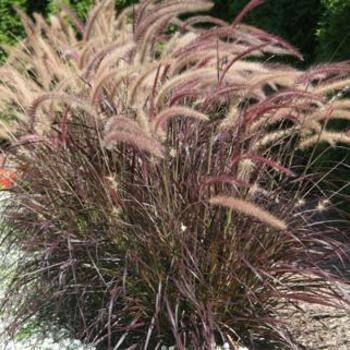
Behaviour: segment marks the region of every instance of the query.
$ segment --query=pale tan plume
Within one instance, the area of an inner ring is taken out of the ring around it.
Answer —
[[[137,92],[142,86],[147,77],[155,71],[158,66],[157,62],[152,64],[145,64],[144,67],[143,73],[133,82],[129,92],[128,95],[128,105],[132,105],[135,103],[135,99],[137,94]]]
[[[210,199],[210,204],[223,206],[234,210],[255,218],[264,223],[278,230],[287,230],[287,224],[282,220],[276,217],[269,212],[254,204],[250,202],[240,199],[234,197],[222,196],[217,196]]]
[[[137,29],[136,34],[136,38],[145,37],[149,34],[149,30],[155,22],[161,21],[165,18],[170,16],[173,18],[182,13],[186,13],[202,11],[206,11],[210,9],[213,5],[210,1],[199,1],[187,0],[186,2],[184,1],[165,2],[164,5],[161,5],[155,8],[151,16],[140,23]],[[152,32],[155,29],[151,29]],[[153,15],[156,14],[156,16]]]
[[[330,105],[332,107],[336,110],[337,109],[350,109],[350,100],[348,99],[340,99],[342,100],[337,100],[333,101]]]
[[[106,134],[111,132],[115,130],[116,129],[120,130],[124,130],[135,133],[139,132],[141,133],[144,131],[136,121],[126,117],[117,115],[119,116],[117,116],[111,117],[107,122],[105,126],[105,132]]]
[[[50,100],[56,100],[61,101],[66,104],[74,108],[79,108],[91,116],[96,117],[97,112],[93,107],[83,100],[75,96],[64,93],[58,93],[52,92],[54,93],[48,93],[41,96],[34,100],[28,110],[28,114],[31,119],[35,121],[37,110],[43,102]]]
[[[107,72],[101,77],[96,81],[91,92],[90,97],[91,104],[94,105],[97,103],[101,89],[110,79],[114,86],[118,85],[122,80],[126,78],[130,75],[137,69],[136,67],[132,67],[132,68],[125,69],[121,71],[120,69],[112,69]]]
[[[106,17],[101,15],[101,13],[106,16],[106,13],[101,12],[112,2],[109,0],[102,0],[97,3],[91,10],[85,26],[84,36],[83,40],[88,41],[90,37],[93,30],[94,29],[98,32],[100,28],[99,27],[99,26],[103,25],[103,20],[98,20],[104,17]]]
[[[124,37],[120,37],[111,43],[100,49],[90,57],[88,62],[86,66],[84,67],[82,75],[84,78],[88,78],[91,72],[96,72],[99,66],[104,59],[115,52],[117,50],[118,50],[128,43],[129,40],[124,40]],[[130,36],[127,37],[130,39]]]
[[[350,144],[350,135],[345,133],[339,132],[333,132],[324,130],[319,134],[313,135],[309,137],[303,139],[299,144],[299,148],[303,150],[316,144],[322,142],[326,142],[333,146],[337,143],[341,143]]]
[[[256,74],[250,81],[251,87],[248,91],[253,91],[258,88],[260,88],[265,85],[267,84],[273,87],[276,83],[277,84],[284,86],[289,86],[294,84],[296,80],[300,75],[301,73],[300,72],[290,71],[283,72],[279,71],[271,71],[273,72],[269,72],[260,74]]]
[[[4,139],[11,140],[15,140],[15,137],[13,133],[14,130],[13,129],[6,121],[2,121],[0,118],[0,137]]]
[[[191,52],[184,56],[179,58],[173,62],[171,69],[169,70],[169,74],[176,75],[180,73],[187,66],[192,65],[205,59],[209,59],[213,61],[212,65],[216,67],[216,63],[217,51],[214,44],[213,48],[209,48],[209,49],[205,47],[202,49]],[[220,57],[222,61],[229,58],[232,54],[232,49],[220,49]]]
[[[302,129],[310,128],[312,130],[321,130],[321,125],[317,121],[323,118],[323,114],[321,113],[323,105],[319,104],[320,105],[314,108],[315,112],[311,111],[305,111],[307,106],[303,105],[304,101],[302,100],[292,107],[279,107],[276,112],[269,113],[265,115],[260,116],[259,119],[252,123],[250,127],[251,132],[261,129],[266,129],[266,126],[276,124],[284,119],[291,120],[290,116],[295,118],[295,124],[297,125],[301,124],[300,127]],[[313,104],[317,105],[317,101],[312,103],[315,103]]]
[[[339,90],[345,87],[350,86],[350,79],[342,79],[344,80],[340,80],[330,83],[326,83],[318,86],[312,91],[316,94],[323,94],[334,91],[335,90]]]
[[[96,73],[97,77],[100,73],[101,74],[107,70],[107,68],[113,67],[117,67],[125,69],[129,65],[125,63],[123,66],[123,63],[127,61],[126,56],[135,48],[135,44],[131,42],[119,47],[117,51],[116,49],[115,51],[110,53],[104,57],[101,63],[99,68]]]
[[[163,158],[163,152],[164,154],[163,148],[159,142],[153,138],[147,135],[137,132],[138,133],[123,131],[111,131],[104,139],[104,144],[106,148],[110,149],[115,145],[119,143],[124,142],[129,144],[139,149],[140,150],[148,152],[156,156],[156,157]]]
[[[314,114],[311,118],[316,121],[320,121],[330,119],[337,119],[350,120],[350,110],[346,109],[335,109],[330,112],[329,113],[324,111],[319,111],[315,113]]]
[[[237,103],[234,103],[229,109],[227,114],[220,124],[220,129],[225,130],[223,129],[228,129],[234,126],[237,121],[239,120],[239,116],[240,112],[237,107]]]
[[[183,84],[187,82],[192,81],[196,79],[203,79],[203,77],[213,77],[213,78],[217,77],[217,72],[210,68],[202,68],[204,69],[199,69],[195,71],[191,71],[185,72],[183,74],[176,76],[172,78],[163,85],[159,91],[155,100],[155,105],[157,109],[160,109],[163,105],[165,99],[168,94],[179,85]]]
[[[163,28],[164,24],[164,18],[160,18],[151,25],[147,30],[146,34],[142,39],[141,45],[137,55],[134,59],[141,64],[148,63],[152,61],[153,57],[152,58],[151,52],[152,38],[157,36],[158,32]]]
[[[154,121],[154,125],[155,131],[156,131],[165,124],[172,118],[177,117],[187,117],[195,119],[202,121],[206,121],[210,119],[204,114],[188,107],[177,106],[175,107],[171,107],[162,111],[161,113],[157,115]]]
[[[115,29],[121,29],[125,30],[125,29],[127,26],[131,16],[132,16],[134,9],[136,12],[139,7],[139,4],[135,4],[134,7],[134,8],[130,6],[126,7],[118,16],[114,24]]]
[[[261,151],[264,147],[276,142],[280,142],[283,138],[288,137],[292,135],[296,132],[296,128],[288,128],[290,129],[285,129],[274,131],[269,133],[265,133],[263,137],[262,137],[253,144],[250,150],[252,152],[257,152]]]

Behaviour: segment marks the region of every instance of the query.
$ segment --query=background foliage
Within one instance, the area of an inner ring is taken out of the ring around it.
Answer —
[[[315,34],[319,19],[322,14],[322,7],[319,0],[301,0],[297,1],[283,0],[269,0],[246,15],[244,22],[265,30],[270,33],[280,36],[292,44],[302,52],[306,63],[312,62],[317,44],[317,38]],[[247,4],[248,0],[238,0],[232,1],[220,0],[216,0],[215,15],[229,21]]]
[[[297,1],[285,0],[268,0],[264,4],[247,15],[245,21],[274,34],[281,36],[299,49],[304,56],[306,66],[319,61],[323,62],[344,60],[350,58],[350,38],[348,20],[350,13],[350,0],[301,0]],[[46,15],[55,11],[56,7],[56,0],[43,0],[39,1],[33,0],[2,0],[0,4],[0,43],[12,43],[24,34],[19,19],[15,14],[11,6],[15,4],[26,10],[30,14],[38,12]],[[228,1],[224,0],[215,0],[215,6],[212,12],[217,17],[230,21],[235,15],[249,1],[245,0]],[[85,17],[87,10],[94,0],[70,0],[71,4],[81,18]],[[116,0],[116,8],[121,9],[132,2],[132,0]]]
[[[17,39],[15,38],[23,34],[22,26],[19,19],[16,15],[14,10],[12,6],[14,4],[21,7],[21,8],[25,9],[26,0],[14,0],[16,1],[8,0],[4,0],[0,2],[0,43],[4,44],[8,43],[12,43]]]
[[[323,0],[322,2],[323,8],[322,15],[320,19],[318,29],[316,33],[318,41],[317,52],[317,59],[323,61],[336,61],[350,58],[350,33],[349,28],[350,4],[350,0]]]

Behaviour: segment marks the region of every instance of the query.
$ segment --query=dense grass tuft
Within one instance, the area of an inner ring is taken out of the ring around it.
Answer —
[[[4,216],[7,232],[3,243],[20,249],[17,265],[1,308],[14,316],[8,331],[16,331],[32,314],[39,323],[52,322],[69,328],[74,336],[101,349],[158,349],[163,343],[181,349],[211,349],[213,343],[228,343],[233,350],[238,341],[247,345],[263,340],[273,346],[295,348],[295,343],[278,319],[279,309],[285,305],[300,301],[338,306],[343,300],[336,287],[342,273],[332,274],[326,263],[338,259],[344,263],[348,245],[346,236],[329,219],[319,217],[320,209],[341,198],[343,187],[328,192],[322,187],[332,171],[317,173],[312,167],[316,152],[311,148],[318,143],[348,143],[350,138],[346,131],[334,131],[327,126],[335,119],[349,119],[350,101],[341,94],[349,81],[349,62],[313,68],[305,72],[281,65],[264,63],[272,55],[299,55],[297,50],[281,39],[240,22],[245,13],[262,1],[252,1],[231,24],[201,16],[180,20],[180,14],[209,10],[211,3],[207,0],[144,2],[115,15],[112,0],[99,1],[84,24],[65,8],[47,24],[39,15],[29,27],[26,39],[12,51],[6,64],[0,67],[0,106],[9,116],[8,122],[2,121],[4,134],[11,143],[6,152],[7,161],[17,168],[17,176]],[[205,30],[198,23],[213,22],[216,26]]]

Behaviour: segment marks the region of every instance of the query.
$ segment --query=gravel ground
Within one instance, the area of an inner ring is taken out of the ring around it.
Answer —
[[[67,332],[65,330],[53,331],[43,339],[29,323],[24,331],[23,331],[14,339],[5,338],[4,336],[0,337],[0,350],[95,350],[91,347],[85,346],[78,340],[71,339],[67,336]],[[6,282],[2,277],[8,273],[9,273],[13,262],[16,256],[16,252],[11,251],[11,255],[6,253],[2,245],[0,248],[0,299],[3,298],[3,293],[4,285]],[[2,206],[8,195],[6,192],[0,192],[0,226],[1,224],[1,214]],[[8,321],[0,314],[0,336],[5,328]],[[1,225],[0,227],[0,233],[1,231]]]
[[[296,312],[291,319],[291,323],[289,327],[292,334],[305,349],[310,350],[322,349],[329,350],[350,350],[350,320],[349,313],[344,310],[339,310],[328,307],[324,307],[305,305],[301,307],[307,312]]]
[[[336,308],[327,306],[301,303],[298,303],[300,310],[286,310],[283,319],[292,335],[300,344],[301,349],[310,350],[350,350],[350,307],[344,305]],[[340,290],[346,297],[350,299],[350,287],[339,286]]]
[[[45,338],[44,340],[34,337],[36,336],[32,336],[26,340],[22,340],[4,341],[0,342],[0,346],[1,350],[81,350],[94,349],[92,348],[88,348],[83,346],[80,341],[68,339],[58,341],[51,337]]]

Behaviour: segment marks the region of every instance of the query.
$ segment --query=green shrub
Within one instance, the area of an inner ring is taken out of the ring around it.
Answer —
[[[70,330],[73,337],[92,343],[102,350],[115,348],[154,349],[163,345],[175,345],[178,350],[210,349],[213,342],[235,348],[238,341],[258,347],[263,340],[276,349],[296,347],[279,321],[281,307],[300,301],[338,306],[343,299],[336,289],[337,277],[324,265],[337,258],[344,262],[349,248],[347,236],[328,221],[319,216],[341,197],[341,189],[323,191],[323,182],[328,180],[329,172],[315,172],[310,166],[314,160],[311,156],[305,160],[306,151],[320,143],[344,146],[350,142],[348,132],[336,132],[329,127],[328,121],[350,118],[350,100],[336,95],[350,80],[350,63],[321,66],[304,72],[287,66],[266,64],[273,55],[301,56],[292,46],[283,40],[248,25],[228,26],[214,19],[200,16],[184,19],[181,15],[211,9],[208,0],[168,1],[156,3],[145,1],[136,8],[136,21],[131,24],[132,8],[115,17],[113,1],[99,2],[83,24],[69,11],[59,11],[49,26],[40,20],[26,42],[12,51],[11,60],[0,68],[0,110],[13,112],[14,120],[1,124],[11,144],[6,151],[6,157],[17,170],[17,178],[2,219],[9,231],[1,244],[15,245],[21,252],[10,284],[2,301],[2,310],[13,316],[8,331],[18,331],[31,315],[40,323],[55,323]],[[202,22],[213,22],[216,27],[202,28]],[[175,23],[179,31],[168,30]]]
[[[19,17],[14,10],[13,7],[14,4],[18,6],[23,9],[25,9],[26,0],[4,0],[0,2],[0,44],[14,44],[18,39],[24,37],[23,28]],[[4,59],[5,52],[0,48],[0,61]]]
[[[70,5],[74,10],[80,19],[85,19],[88,12],[88,11],[94,3],[96,1],[92,0],[85,0],[81,1],[77,0],[66,0],[65,3]],[[48,12],[51,13],[55,13],[59,8],[59,2],[55,0],[50,0],[48,7]]]
[[[320,17],[322,13],[322,7],[319,0],[300,0],[296,1],[284,0],[270,0],[265,2],[246,15],[244,21],[255,26],[282,37],[298,48],[303,55],[307,65],[311,64],[314,60],[317,41],[315,35]],[[219,17],[227,20],[232,21],[234,17],[249,1],[245,0],[225,1],[227,0],[215,0],[216,6],[214,9],[214,14]]]
[[[350,13],[350,2],[346,0],[322,0],[324,10],[321,17],[317,34],[318,43],[317,52],[317,60],[324,62],[346,60],[350,59],[350,27],[349,23]]]
[[[20,19],[16,14],[13,8],[13,5],[16,5],[25,10],[25,6],[26,2],[25,0],[14,0],[16,1],[9,0],[9,1],[5,0],[0,2],[0,14],[1,18],[0,25],[0,43],[14,43],[17,39],[23,35],[22,26]]]
[[[31,15],[36,12],[46,16],[51,13],[53,13],[57,10],[59,1],[55,0],[2,0],[0,3],[0,44],[13,44],[15,43],[24,36],[24,29],[19,17],[13,9],[14,5],[18,6],[22,9],[29,15]],[[85,19],[87,13],[90,7],[94,4],[95,0],[66,0],[65,2],[73,8],[81,19]],[[131,0],[115,0],[116,9],[121,10],[133,1]],[[5,59],[5,52],[0,49],[0,62]]]
[[[246,16],[245,22],[256,26],[286,39],[301,51],[305,59],[305,64],[309,65],[316,60],[325,62],[343,60],[349,58],[350,37],[347,35],[350,6],[349,2],[341,0],[303,0],[299,1],[281,0],[270,0],[265,3]],[[18,17],[14,13],[11,7],[15,3],[23,8],[29,14],[36,12],[46,15],[57,10],[57,0],[45,0],[41,1],[29,0],[19,0],[11,1],[5,0],[0,3],[0,43],[14,43],[19,38],[23,36],[23,28]],[[239,0],[231,2],[224,0],[215,0],[215,6],[212,12],[214,16],[231,21],[235,15],[249,0]],[[94,0],[66,0],[74,9],[79,17],[84,19],[90,6],[94,3]],[[115,0],[116,8],[120,10],[131,4],[133,0]]]

